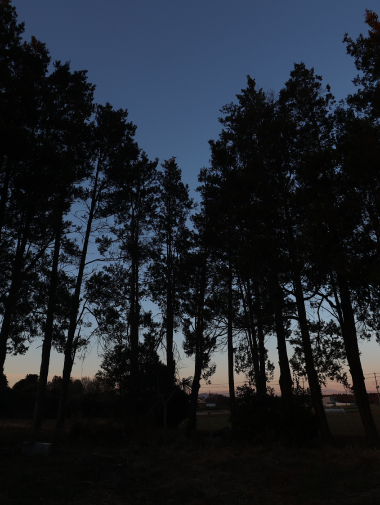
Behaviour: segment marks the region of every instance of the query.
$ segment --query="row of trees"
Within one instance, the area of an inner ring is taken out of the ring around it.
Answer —
[[[63,429],[71,372],[75,357],[88,341],[90,323],[86,315],[91,314],[97,325],[94,331],[107,347],[121,344],[130,348],[129,401],[132,411],[138,403],[142,379],[139,375],[139,343],[141,330],[146,329],[147,338],[154,336],[156,348],[164,338],[167,361],[166,385],[175,386],[175,368],[173,334],[178,322],[178,294],[184,282],[177,273],[181,259],[181,251],[187,250],[190,236],[186,221],[193,204],[174,157],[162,164],[162,171],[157,170],[158,160],[150,161],[134,140],[136,127],[127,120],[127,110],[114,110],[110,104],[100,105],[93,101],[94,86],[87,82],[86,71],[71,71],[68,63],[54,62],[49,73],[50,56],[45,46],[34,38],[28,43],[21,40],[24,25],[17,22],[16,10],[8,0],[0,2],[0,124],[2,141],[0,151],[1,188],[0,193],[1,234],[0,239],[2,271],[0,350],[2,373],[7,353],[23,353],[33,338],[43,338],[41,363],[33,424],[34,435],[39,431],[42,421],[51,350],[53,346],[64,354],[60,405],[57,423],[57,430]],[[151,314],[142,310],[142,302],[149,295],[160,309],[162,324],[153,321]],[[104,262],[105,268],[99,269],[99,262]],[[94,240],[97,244],[96,259],[95,254]]]
[[[296,64],[283,88],[277,96],[266,93],[249,77],[246,88],[237,96],[237,102],[224,106],[220,120],[222,131],[217,141],[211,141],[211,166],[201,170],[202,213],[198,217],[199,237],[203,236],[203,254],[211,258],[207,276],[217,263],[223,275],[221,286],[226,327],[231,404],[234,405],[234,332],[241,332],[246,338],[240,345],[237,363],[239,370],[247,368],[258,397],[265,397],[271,366],[267,360],[264,337],[272,332],[277,339],[281,394],[284,413],[293,414],[294,386],[292,371],[307,378],[320,433],[325,443],[333,443],[322,402],[321,384],[328,378],[338,379],[348,386],[344,366],[348,365],[355,395],[369,442],[379,446],[379,439],[370,409],[359,352],[358,337],[368,337],[379,332],[379,197],[380,193],[378,163],[379,155],[380,25],[376,14],[367,10],[366,21],[370,28],[368,37],[360,36],[355,42],[346,35],[344,39],[360,73],[354,81],[359,90],[343,102],[336,104],[328,86],[322,87],[322,78],[302,64]],[[295,355],[289,360],[287,340],[295,346]],[[315,309],[316,321],[308,317],[308,308]],[[291,320],[297,321],[297,331],[291,331]],[[334,320],[326,321],[326,312],[334,315]]]
[[[127,111],[93,103],[94,87],[87,82],[86,72],[71,72],[69,65],[56,62],[49,73],[50,57],[45,46],[33,38],[30,43],[22,42],[23,24],[18,24],[15,9],[8,0],[0,0],[0,133],[5,140],[0,147],[0,240],[2,271],[0,354],[3,366],[7,353],[24,353],[28,340],[43,337],[42,356],[33,426],[34,435],[41,426],[51,349],[53,345],[65,355],[57,428],[62,430],[73,361],[92,335],[101,339],[105,349],[101,377],[127,398],[131,413],[138,416],[147,377],[145,347],[153,355],[161,344],[167,353],[165,369],[155,360],[154,391],[169,398],[178,384],[174,342],[174,331],[182,330],[184,353],[194,357],[195,366],[191,384],[189,428],[195,430],[197,402],[201,379],[209,380],[215,370],[211,355],[221,346],[227,349],[231,410],[236,409],[234,371],[244,372],[258,399],[266,399],[274,366],[269,360],[265,342],[273,334],[277,342],[283,416],[292,419],[299,379],[306,376],[319,429],[325,443],[333,443],[322,404],[321,385],[332,377],[351,387],[345,369],[348,364],[355,395],[370,444],[380,445],[370,409],[359,355],[358,338],[378,334],[380,209],[378,168],[379,140],[380,23],[375,13],[367,11],[368,36],[352,40],[346,34],[345,41],[359,71],[357,93],[337,105],[328,86],[323,88],[321,78],[303,64],[296,64],[278,97],[262,91],[251,77],[235,102],[223,107],[219,139],[210,142],[212,163],[199,173],[201,203],[197,213],[174,157],[163,164],[159,172],[157,160],[151,162],[133,139],[136,127],[127,120]],[[159,320],[143,307],[147,299],[159,307]],[[311,308],[317,315],[312,321],[308,315]],[[289,358],[289,342],[293,347],[294,355]],[[93,329],[85,314],[91,314]]]
[[[68,391],[67,414],[72,420],[89,419],[105,419],[122,421],[129,419],[129,372],[127,351],[123,347],[115,363],[110,355],[106,356],[103,370],[97,374],[94,378],[84,377],[80,379],[70,380]],[[188,409],[188,395],[178,388],[172,389],[169,396],[164,386],[166,379],[166,366],[160,362],[158,355],[149,346],[142,344],[140,351],[141,364],[140,375],[144,377],[140,385],[140,393],[144,400],[143,405],[139,405],[139,412],[152,423],[165,428],[175,428],[186,418]],[[0,388],[0,399],[2,407],[0,413],[1,417],[7,419],[32,419],[35,406],[35,400],[39,385],[39,376],[35,374],[28,374],[25,378],[15,383],[12,388]],[[63,382],[61,377],[55,376],[47,383],[44,402],[44,418],[53,420],[57,417]],[[157,374],[160,380],[160,386],[157,390]]]

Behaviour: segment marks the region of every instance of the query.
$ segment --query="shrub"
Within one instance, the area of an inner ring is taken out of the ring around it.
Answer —
[[[281,397],[276,397],[267,395],[263,398],[257,397],[256,392],[246,385],[238,388],[236,407],[232,412],[231,420],[234,432],[239,438],[248,439],[256,443],[271,443],[276,441],[280,441],[287,444],[299,446],[307,444],[318,435],[318,431],[315,417],[308,403],[308,396],[294,394],[294,402],[292,411],[289,413],[284,412]]]

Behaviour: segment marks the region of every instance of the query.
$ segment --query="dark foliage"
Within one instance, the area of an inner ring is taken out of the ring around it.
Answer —
[[[318,436],[318,429],[315,417],[311,409],[310,396],[304,394],[300,391],[295,391],[295,398],[294,407],[291,413],[285,412],[281,397],[270,396],[258,397],[253,389],[248,386],[237,387],[238,392],[236,406],[232,412],[233,423],[234,429],[238,438],[247,439],[258,444],[269,444],[280,441],[293,446],[300,446],[307,445]]]
[[[258,443],[279,442],[297,446],[308,444],[319,434],[324,443],[333,443],[322,400],[321,386],[333,378],[350,387],[345,370],[350,369],[352,386],[369,443],[380,448],[380,441],[369,404],[360,357],[359,339],[380,335],[380,186],[378,163],[380,152],[380,21],[373,11],[365,11],[369,35],[343,39],[359,73],[353,82],[360,88],[337,108],[329,86],[322,87],[322,78],[302,63],[296,63],[278,97],[263,91],[250,76],[236,103],[223,106],[219,139],[210,141],[211,165],[200,170],[200,212],[192,217],[194,229],[188,227],[194,205],[174,157],[162,163],[163,173],[157,171],[158,160],[151,162],[134,140],[136,126],[127,120],[128,111],[93,103],[94,86],[87,81],[86,71],[71,71],[69,63],[54,62],[50,68],[50,55],[44,44],[33,37],[29,43],[20,39],[25,30],[9,0],[0,0],[0,318],[0,388],[1,416],[31,418],[34,410],[33,437],[40,430],[42,418],[58,417],[57,430],[63,430],[66,417],[108,417],[175,428],[188,415],[192,432],[196,427],[196,411],[201,378],[207,382],[216,370],[210,356],[221,347],[227,347],[231,421],[238,436]],[[25,353],[31,340],[43,337],[40,375],[28,375],[10,389],[3,371],[7,354]],[[96,333],[104,346],[102,369],[92,381],[71,380],[74,358]],[[178,385],[174,333],[182,330],[185,353],[195,361],[189,414],[189,397]],[[279,356],[281,399],[268,394],[274,366],[268,359],[267,337],[276,336]],[[62,376],[47,382],[52,345],[65,356]],[[234,371],[245,373],[251,385],[240,388],[235,402]],[[148,298],[159,307],[161,322],[143,309]],[[92,335],[85,331],[87,310],[98,324]],[[94,240],[101,258],[89,261],[88,250]],[[307,378],[310,390],[306,393],[297,384],[301,377]],[[335,321],[322,321],[321,311],[330,311]],[[159,360],[158,346],[166,350],[166,365]],[[80,205],[74,224],[66,219]],[[293,346],[294,356],[288,360],[288,345]],[[314,310],[315,321],[309,320],[308,309]],[[99,260],[106,266],[100,272]]]

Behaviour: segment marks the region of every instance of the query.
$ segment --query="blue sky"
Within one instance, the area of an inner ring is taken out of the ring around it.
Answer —
[[[192,188],[196,188],[199,169],[208,164],[209,156],[208,140],[218,136],[220,129],[218,121],[219,111],[224,104],[231,102],[246,84],[246,74],[251,75],[264,90],[279,91],[288,77],[294,63],[302,61],[321,75],[337,97],[342,98],[353,89],[351,81],[355,74],[352,58],[347,55],[342,41],[345,31],[354,37],[364,30],[364,8],[376,8],[379,3],[347,0],[321,0],[317,2],[306,2],[302,0],[273,0],[269,2],[254,0],[141,0],[137,1],[119,0],[32,0],[14,0],[20,18],[26,25],[26,39],[33,35],[47,44],[53,59],[70,60],[73,69],[87,69],[89,81],[96,84],[96,102],[103,103],[109,101],[114,107],[128,108],[131,120],[137,125],[137,141],[150,157],[162,160],[175,156],[184,173],[184,178]]]
[[[245,85],[247,73],[265,90],[277,93],[288,78],[294,64],[303,61],[330,84],[334,95],[340,100],[354,90],[351,80],[356,73],[352,58],[346,54],[343,38],[345,31],[353,38],[366,31],[364,20],[365,9],[380,10],[378,1],[320,0],[316,2],[301,0],[233,0],[108,0],[14,0],[20,21],[25,21],[25,39],[33,35],[46,44],[53,60],[70,61],[73,70],[88,69],[88,80],[96,85],[95,99],[99,103],[109,102],[116,108],[128,108],[130,120],[137,125],[136,140],[151,158],[168,159],[175,155],[183,173],[183,180],[189,184],[194,197],[200,168],[208,165],[210,154],[207,140],[217,138],[220,131],[218,120],[221,106],[232,101]],[[39,349],[21,357],[9,359],[5,369],[8,374],[38,373]],[[98,368],[95,350],[83,366],[83,375],[93,375]],[[219,370],[213,382],[222,384],[227,381],[224,356],[218,359]],[[55,357],[52,363],[52,373],[61,374],[61,357]],[[183,375],[192,375],[192,364],[187,362]],[[363,354],[365,369],[373,370],[372,364]],[[372,359],[378,348],[372,345],[368,354]],[[276,362],[275,344],[271,343],[272,360]],[[82,370],[80,363],[73,372],[79,376]]]

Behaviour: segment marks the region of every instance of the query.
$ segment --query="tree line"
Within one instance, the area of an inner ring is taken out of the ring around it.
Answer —
[[[165,349],[166,365],[152,361],[154,390],[168,399],[179,385],[173,334],[182,331],[185,355],[194,357],[194,372],[191,378],[189,429],[195,430],[200,379],[209,380],[215,370],[211,355],[223,345],[227,352],[231,412],[239,408],[239,398],[235,398],[234,371],[244,372],[254,397],[264,403],[271,391],[269,383],[274,367],[268,358],[266,339],[273,334],[277,341],[282,418],[293,420],[300,381],[306,377],[319,432],[325,443],[333,443],[322,402],[321,386],[332,378],[353,389],[370,445],[380,445],[367,396],[358,343],[361,338],[379,337],[379,201],[380,24],[376,13],[365,11],[369,34],[353,40],[346,33],[344,41],[359,73],[354,80],[358,90],[338,104],[320,76],[303,63],[296,63],[279,95],[264,92],[249,75],[246,86],[234,102],[223,107],[219,139],[210,141],[211,165],[199,171],[200,205],[195,206],[174,157],[160,164],[150,159],[134,140],[136,126],[128,121],[128,111],[94,103],[94,86],[87,81],[86,71],[72,71],[68,63],[53,62],[45,45],[34,38],[29,43],[22,41],[23,26],[9,0],[0,0],[0,124],[2,141],[0,151],[0,241],[2,270],[0,352],[2,367],[8,354],[23,353],[33,338],[43,338],[42,355],[33,422],[33,434],[38,433],[42,423],[51,348],[56,347],[64,356],[57,430],[63,430],[73,361],[87,344],[89,334],[100,339],[105,349],[101,375],[119,391],[126,390],[130,414],[139,415],[147,369],[146,353],[153,357],[160,346]],[[159,320],[143,307],[147,299],[159,308]],[[96,324],[90,330],[88,313]],[[124,384],[115,371],[123,370]]]
[[[41,363],[32,432],[38,433],[42,421],[51,350],[53,346],[64,355],[60,404],[56,429],[63,430],[71,372],[75,357],[87,343],[86,328],[91,324],[85,316],[90,313],[96,322],[96,333],[106,346],[124,345],[130,348],[130,403],[132,410],[138,401],[141,380],[139,373],[140,335],[145,332],[147,340],[154,338],[156,348],[164,336],[167,360],[165,383],[175,385],[173,336],[178,317],[177,293],[182,287],[177,274],[181,251],[187,248],[190,235],[186,222],[193,204],[187,187],[181,180],[181,172],[174,158],[163,163],[159,172],[157,160],[151,161],[134,140],[136,126],[129,122],[127,110],[116,110],[109,104],[94,104],[94,86],[88,82],[86,71],[72,71],[69,64],[55,61],[49,69],[51,58],[45,45],[33,38],[30,43],[22,41],[23,23],[18,23],[16,9],[8,0],[0,3],[1,127],[1,246],[2,273],[0,355],[4,383],[4,363],[8,354],[24,353],[31,341],[38,337],[43,339]],[[162,329],[141,306],[148,294],[158,306],[162,316]],[[99,258],[93,259],[91,248],[95,241]],[[90,267],[100,261],[106,265],[102,269]]]

